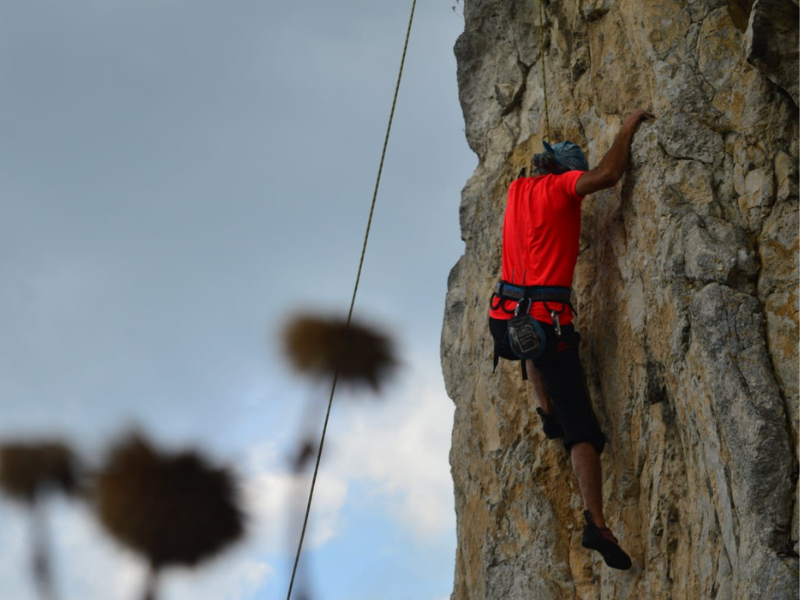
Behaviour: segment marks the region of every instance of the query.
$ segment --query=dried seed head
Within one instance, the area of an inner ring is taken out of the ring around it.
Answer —
[[[298,371],[318,376],[332,375],[337,372],[341,380],[357,384],[366,382],[377,391],[382,383],[394,370],[397,364],[391,340],[383,334],[371,328],[352,322],[348,326],[346,321],[337,319],[325,319],[313,316],[304,315],[295,318],[289,323],[284,332],[284,343],[286,352]]]
[[[24,502],[33,503],[38,494],[53,490],[58,490],[70,495],[77,491],[77,461],[73,452],[67,445],[59,441],[51,441],[40,443],[10,443],[0,446],[0,486],[5,493],[12,498]]]
[[[133,434],[112,449],[106,463],[97,476],[95,487],[97,511],[101,522],[112,535],[122,543],[144,556],[155,569],[171,565],[194,565],[213,555],[242,536],[244,529],[244,519],[232,473],[225,469],[211,467],[195,450],[173,454],[158,453],[141,435]]]

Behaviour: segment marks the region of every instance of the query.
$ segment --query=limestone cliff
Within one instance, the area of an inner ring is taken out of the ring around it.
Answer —
[[[798,597],[797,449],[798,445],[798,0],[588,0],[545,4],[542,57],[536,0],[464,0],[465,31],[456,44],[460,96],[469,144],[480,163],[463,191],[460,215],[465,252],[450,274],[442,339],[442,360],[448,392],[456,404],[451,460],[456,497],[458,544],[453,599],[660,598],[780,599]],[[507,184],[541,147],[545,123],[541,64],[545,60],[552,139],[581,143],[594,166],[610,146],[624,116],[636,106],[652,110],[659,119],[641,126],[634,142],[630,169],[617,187],[584,200],[581,247],[575,283],[582,356],[598,417],[611,443],[602,457],[607,518],[636,563],[631,572],[612,571],[580,545],[582,503],[564,449],[544,438],[516,364],[503,363],[493,375],[486,307],[500,268],[501,232]]]

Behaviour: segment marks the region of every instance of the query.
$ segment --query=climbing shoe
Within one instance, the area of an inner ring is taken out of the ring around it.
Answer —
[[[618,541],[612,533],[610,529],[597,527],[591,520],[590,512],[588,510],[583,513],[587,522],[583,530],[582,545],[586,548],[600,552],[608,566],[616,569],[625,570],[630,569],[632,565],[631,559],[620,547]]]
[[[553,415],[548,415],[538,406],[535,411],[540,415],[542,422],[543,432],[548,439],[556,439],[565,437],[564,432],[557,418]]]

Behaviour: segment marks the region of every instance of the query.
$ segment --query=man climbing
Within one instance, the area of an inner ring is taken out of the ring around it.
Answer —
[[[503,234],[502,273],[491,302],[490,329],[495,342],[495,367],[499,357],[522,361],[523,378],[530,376],[546,436],[551,439],[562,438],[568,452],[584,503],[586,524],[583,531],[582,546],[600,552],[608,566],[618,569],[630,569],[631,561],[606,524],[602,504],[602,479],[600,457],[606,442],[591,405],[578,352],[579,336],[572,323],[574,311],[570,302],[572,281],[578,255],[581,218],[581,202],[586,195],[616,185],[628,165],[632,140],[640,123],[655,116],[639,109],[627,116],[612,146],[595,168],[590,171],[583,151],[570,141],[550,146],[544,142],[545,152],[533,157],[534,177],[524,177],[524,170],[509,188]]]

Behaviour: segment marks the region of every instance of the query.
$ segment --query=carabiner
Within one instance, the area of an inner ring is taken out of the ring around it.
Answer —
[[[562,334],[560,325],[559,314],[557,311],[553,310],[551,312],[551,316],[557,337],[560,339]]]

